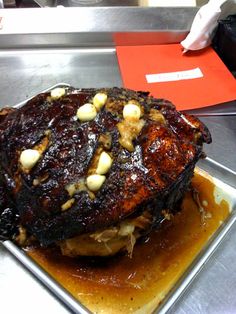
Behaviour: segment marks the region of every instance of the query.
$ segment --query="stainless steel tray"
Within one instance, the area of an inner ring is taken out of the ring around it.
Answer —
[[[209,158],[199,162],[200,168],[207,171],[212,177],[216,187],[217,187],[219,196],[227,200],[230,205],[230,209],[231,211],[229,216],[208,241],[203,249],[189,266],[187,270],[167,296],[162,303],[161,306],[156,309],[156,313],[165,313],[174,306],[177,300],[181,297],[195,277],[196,277],[203,268],[205,264],[230,230],[236,219],[236,172],[233,171]],[[14,256],[31,272],[71,310],[75,313],[90,313],[90,311],[81,304],[67,291],[47,273],[22,250],[10,241],[3,241],[3,246]],[[69,86],[69,84],[63,83],[59,83],[43,91],[44,92],[57,87]],[[14,107],[19,107],[25,104],[30,98],[20,103]]]

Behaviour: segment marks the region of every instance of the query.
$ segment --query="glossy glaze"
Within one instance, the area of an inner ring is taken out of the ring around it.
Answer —
[[[149,210],[153,218],[153,224],[158,224],[162,217],[161,211],[167,208],[172,211],[188,186],[192,175],[195,164],[202,155],[202,143],[211,141],[210,134],[207,128],[196,118],[178,112],[170,102],[150,97],[144,92],[136,92],[120,88],[100,89],[108,95],[107,102],[92,121],[81,122],[75,118],[78,108],[88,102],[92,102],[93,96],[99,91],[95,89],[80,89],[68,88],[64,96],[59,99],[52,99],[49,93],[43,93],[36,96],[19,109],[4,116],[3,120],[0,124],[0,162],[1,168],[0,183],[9,200],[13,200],[16,212],[19,212],[20,219],[19,223],[38,239],[45,246],[60,240],[69,238],[84,233],[97,231],[118,223],[129,215],[138,215],[145,210]],[[108,133],[111,138],[111,147],[109,151],[113,159],[113,164],[106,176],[106,181],[93,198],[86,190],[76,192],[73,196],[74,201],[67,210],[61,210],[71,198],[66,188],[70,184],[76,184],[87,177],[97,151],[107,149],[98,139]],[[134,151],[129,152],[119,144],[120,135],[117,126],[123,119],[123,107],[130,100],[138,102],[141,108],[144,125],[133,140]],[[35,166],[28,172],[24,171],[19,163],[19,157],[22,150],[36,148],[43,149],[41,157]],[[158,110],[164,119],[154,120],[150,115],[150,109]]]

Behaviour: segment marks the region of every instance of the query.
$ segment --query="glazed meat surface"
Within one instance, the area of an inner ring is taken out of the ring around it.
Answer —
[[[114,226],[128,217],[134,218],[146,211],[150,213],[152,221],[151,226],[158,225],[163,218],[163,211],[172,212],[189,185],[197,159],[203,157],[202,148],[203,142],[210,143],[211,139],[208,129],[196,118],[177,111],[174,105],[167,101],[153,98],[144,92],[136,92],[122,88],[84,89],[66,88],[65,94],[56,100],[51,97],[50,92],[39,94],[19,109],[2,111],[0,117],[0,214],[0,232],[4,238],[14,235],[16,224],[23,226],[45,246],[64,239]],[[100,189],[92,192],[86,184],[86,178],[94,172],[101,152],[107,152],[112,159],[112,164]],[[94,119],[84,122],[76,118],[77,109],[86,103],[92,103],[94,95],[99,92],[107,95],[107,100]],[[33,149],[40,152],[40,157],[36,164],[29,170],[24,169],[20,163],[20,154],[27,149]],[[140,106],[141,116],[138,122],[124,122],[123,108],[129,101]],[[7,218],[11,223],[11,228],[4,223]]]

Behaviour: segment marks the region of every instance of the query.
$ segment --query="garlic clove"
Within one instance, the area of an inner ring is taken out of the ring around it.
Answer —
[[[69,210],[67,209],[71,208],[75,201],[75,198],[72,198],[70,199],[64,203],[61,207],[61,210],[64,211]]]
[[[20,162],[23,168],[29,170],[34,167],[34,166],[38,161],[40,159],[41,155],[37,150],[31,149],[27,149],[23,151],[22,150],[20,157]]]
[[[127,120],[139,120],[141,116],[141,111],[138,105],[130,103],[129,103],[125,105],[123,109],[123,118]]]
[[[104,93],[97,93],[93,98],[93,103],[97,110],[98,111],[103,107],[107,100],[107,95]]]
[[[94,192],[99,190],[105,181],[106,177],[104,175],[94,174],[89,176],[88,176],[86,180],[86,183],[89,190]]]
[[[105,152],[102,152],[99,158],[98,165],[96,171],[96,173],[102,175],[102,174],[106,174],[109,170],[111,167],[113,161],[109,154]]]
[[[76,115],[79,120],[84,122],[94,120],[97,114],[97,113],[96,109],[94,105],[89,103],[86,103],[77,110],[77,114]]]
[[[63,88],[56,88],[52,90],[51,93],[51,98],[54,99],[58,99],[65,95],[65,89]]]

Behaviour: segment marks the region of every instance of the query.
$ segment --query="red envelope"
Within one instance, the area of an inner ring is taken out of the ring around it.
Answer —
[[[218,56],[214,50],[210,47],[200,51],[190,52],[186,54],[182,54],[182,48],[180,44],[170,44],[168,45],[125,46],[117,46],[116,49],[124,86],[131,89],[149,91],[155,97],[168,99],[174,103],[179,110],[192,109],[209,106],[229,101],[236,100],[236,80]],[[165,73],[179,72],[193,70],[199,68],[203,76],[198,78],[170,81],[166,82],[148,83],[146,79],[146,74],[158,74],[165,75]]]

